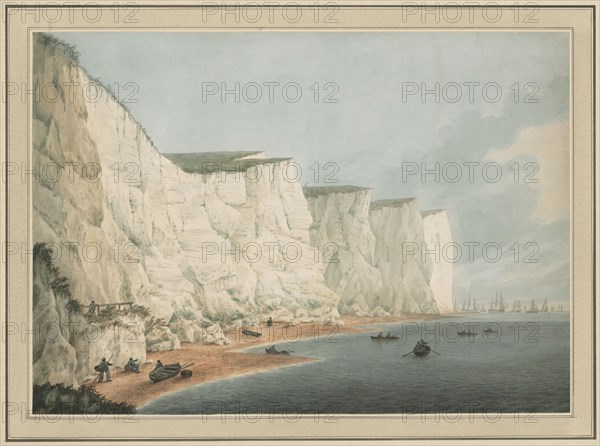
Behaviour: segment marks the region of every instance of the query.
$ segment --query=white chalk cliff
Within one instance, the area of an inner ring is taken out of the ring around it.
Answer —
[[[216,322],[227,323],[244,320],[254,320],[267,314],[280,320],[337,322],[339,297],[324,284],[322,263],[316,262],[309,244],[309,227],[312,221],[300,184],[286,179],[286,167],[290,160],[259,158],[265,154],[253,154],[241,167],[242,172],[188,173],[159,153],[143,129],[127,110],[101,86],[99,100],[89,101],[89,86],[95,83],[78,64],[67,46],[50,38],[37,35],[34,41],[33,81],[41,86],[55,84],[61,93],[57,100],[41,99],[33,102],[33,160],[42,172],[33,183],[33,240],[50,244],[55,254],[54,265],[69,279],[72,295],[86,305],[93,300],[99,304],[131,302],[148,308],[152,315],[167,323],[170,333],[152,334],[150,347],[175,348],[182,341],[223,342],[224,338]],[[37,305],[53,306],[46,286]],[[241,154],[228,160],[247,158],[247,154]]]
[[[429,263],[429,284],[440,312],[445,313],[453,312],[453,297],[452,292],[453,284],[452,239],[449,221],[446,210],[430,210],[422,212],[424,228],[425,242],[427,252],[432,253],[427,255],[432,259]]]
[[[416,199],[410,199],[385,200],[373,201],[370,206],[370,225],[376,239],[375,256],[375,266],[381,273],[383,284],[381,299],[381,305],[383,309],[392,314],[407,313],[435,313],[439,312],[433,293],[429,285],[429,272],[428,259],[422,260],[420,249],[425,239],[423,221],[417,206]]]
[[[430,252],[438,245],[452,243],[450,229],[445,211],[426,211],[424,219],[418,209],[416,199],[383,200],[371,202],[371,189],[347,185],[337,186],[305,187],[304,192],[314,221],[310,229],[311,242],[322,249],[325,260],[325,283],[340,296],[339,311],[343,314],[380,316],[407,313],[423,314],[452,311],[452,263],[439,262]]]
[[[100,357],[114,355],[112,362],[122,365],[131,355],[144,361],[146,352],[179,348],[181,342],[227,343],[222,330],[228,324],[254,322],[269,316],[281,321],[340,323],[340,313],[372,315],[408,313],[435,313],[452,298],[442,280],[452,271],[420,262],[418,256],[403,262],[402,244],[434,239],[449,240],[440,216],[425,227],[414,200],[372,202],[369,188],[302,188],[288,170],[291,159],[266,158],[263,152],[231,152],[161,155],[135,118],[101,85],[90,100],[96,82],[80,67],[72,48],[52,38],[34,33],[33,80],[39,86],[56,85],[58,98],[33,100],[33,160],[40,172],[33,183],[33,241],[46,243],[53,251],[53,266],[34,263],[34,324],[71,323],[71,328],[62,330],[53,342],[42,337],[34,345],[34,382],[78,383],[90,374]],[[93,299],[97,304],[131,303],[150,312],[148,318],[127,312],[115,317],[114,324],[139,326],[137,341],[129,346],[111,332],[110,324],[66,311],[66,297],[55,295],[51,283],[59,276],[67,277],[73,298],[87,306]],[[85,334],[86,326],[96,328],[100,339],[91,343]],[[148,324],[150,316],[161,323]]]
[[[343,314],[367,315],[378,306],[382,287],[381,273],[374,266],[375,238],[369,225],[369,209],[371,198],[371,189],[351,186],[305,187],[304,191],[313,220],[310,230],[311,242],[318,245],[324,256],[325,274],[325,283],[340,296],[339,310]]]

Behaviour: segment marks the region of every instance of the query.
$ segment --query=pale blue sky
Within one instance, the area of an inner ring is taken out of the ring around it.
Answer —
[[[455,294],[459,301],[469,292],[486,302],[496,287],[503,287],[505,296],[528,296],[557,301],[568,297],[568,204],[547,218],[540,218],[539,207],[548,203],[550,177],[568,189],[568,164],[557,167],[551,161],[569,148],[563,144],[529,153],[525,136],[530,130],[534,141],[568,121],[569,81],[569,35],[556,32],[492,32],[278,33],[272,32],[236,33],[55,33],[78,48],[84,68],[107,84],[119,83],[121,100],[133,91],[124,89],[125,82],[137,83],[136,103],[127,103],[134,116],[143,124],[161,152],[186,152],[228,150],[264,150],[270,156],[293,156],[303,167],[302,183],[314,183],[309,165],[334,161],[340,168],[335,177],[342,183],[373,187],[374,199],[417,196],[422,209],[447,208],[456,241],[498,242],[505,249],[499,263],[463,261],[456,265]],[[514,154],[503,168],[502,180],[494,184],[483,181],[479,170],[474,183],[422,182],[415,176],[402,181],[402,163],[486,162],[494,150]],[[263,98],[256,103],[235,102],[231,95],[224,104],[217,94],[203,102],[202,85],[210,82],[245,85],[254,81],[263,87]],[[432,96],[423,104],[417,94],[402,101],[403,83],[445,84],[456,81],[463,89],[461,101],[435,103]],[[510,182],[508,165],[516,160],[540,164],[539,183],[534,185]],[[304,94],[296,104],[285,101],[278,87],[273,104],[268,102],[265,82],[298,83]],[[537,264],[515,263],[508,247],[514,243],[534,242],[540,247]],[[466,82],[497,83],[503,91],[499,102],[485,101],[480,87],[475,87],[474,101],[469,103]],[[316,82],[337,84],[336,103],[315,103],[311,86]],[[514,84],[535,83],[537,103],[524,103],[523,90],[515,103]]]

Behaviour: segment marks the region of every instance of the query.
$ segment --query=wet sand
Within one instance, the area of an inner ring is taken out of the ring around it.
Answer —
[[[243,375],[316,360],[308,357],[246,353],[241,350],[261,345],[285,344],[277,349],[293,349],[293,342],[302,339],[314,338],[318,341],[347,333],[375,331],[366,326],[403,322],[436,319],[437,315],[413,315],[394,318],[343,317],[344,327],[325,326],[312,323],[307,323],[290,326],[276,322],[271,329],[262,328],[263,335],[259,338],[243,335],[240,330],[229,331],[225,333],[231,343],[223,346],[192,343],[182,343],[179,350],[148,352],[147,363],[141,365],[139,374],[124,372],[122,368],[111,367],[112,382],[95,383],[96,390],[110,400],[118,402],[127,402],[138,407],[158,397],[186,387],[230,377]],[[158,358],[164,365],[178,362],[183,365],[192,362],[196,364],[188,368],[194,373],[188,379],[178,376],[154,384],[148,376]],[[93,384],[91,379],[81,384],[88,385]]]

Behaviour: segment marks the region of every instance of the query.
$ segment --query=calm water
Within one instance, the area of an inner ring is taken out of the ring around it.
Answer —
[[[430,333],[426,337],[433,349],[441,354],[418,358],[413,355],[405,356],[422,336],[421,323],[373,326],[373,333],[335,335],[332,342],[317,342],[313,339],[276,345],[280,349],[293,349],[296,355],[318,358],[315,362],[291,366],[276,370],[199,385],[156,399],[139,409],[141,414],[288,413],[333,413],[342,414],[419,413],[446,410],[453,412],[570,412],[570,375],[569,318],[567,313],[507,314],[474,314],[428,322],[424,325]],[[405,334],[405,338],[397,341],[373,342],[368,335],[380,331]],[[480,323],[475,330],[480,334],[470,340],[466,337],[456,339],[456,324],[468,329],[464,323]],[[499,334],[481,335],[483,323],[498,322]],[[264,355],[264,346],[247,351]],[[421,333],[410,334],[417,328]]]

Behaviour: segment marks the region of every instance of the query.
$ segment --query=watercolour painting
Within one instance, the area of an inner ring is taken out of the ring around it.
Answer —
[[[30,338],[27,388],[33,417],[54,415],[131,417],[143,423],[155,420],[218,420],[239,423],[310,420],[325,427],[351,419],[454,420],[472,416],[490,427],[494,415],[516,424],[572,416],[574,412],[574,367],[575,324],[574,271],[574,219],[574,104],[573,35],[566,29],[444,29],[388,28],[294,29],[291,12],[328,24],[342,23],[347,10],[328,3],[314,9],[280,7],[284,29],[181,29],[123,28],[53,27],[28,31],[30,89],[23,92],[30,132],[29,168],[10,165],[9,175],[26,183],[30,194],[30,244],[17,255],[28,255],[29,317],[37,335]],[[248,18],[258,10],[200,8],[206,23]],[[428,20],[417,7],[403,10],[406,20]],[[127,3],[121,15],[140,12]],[[507,425],[495,435],[511,434]]]

